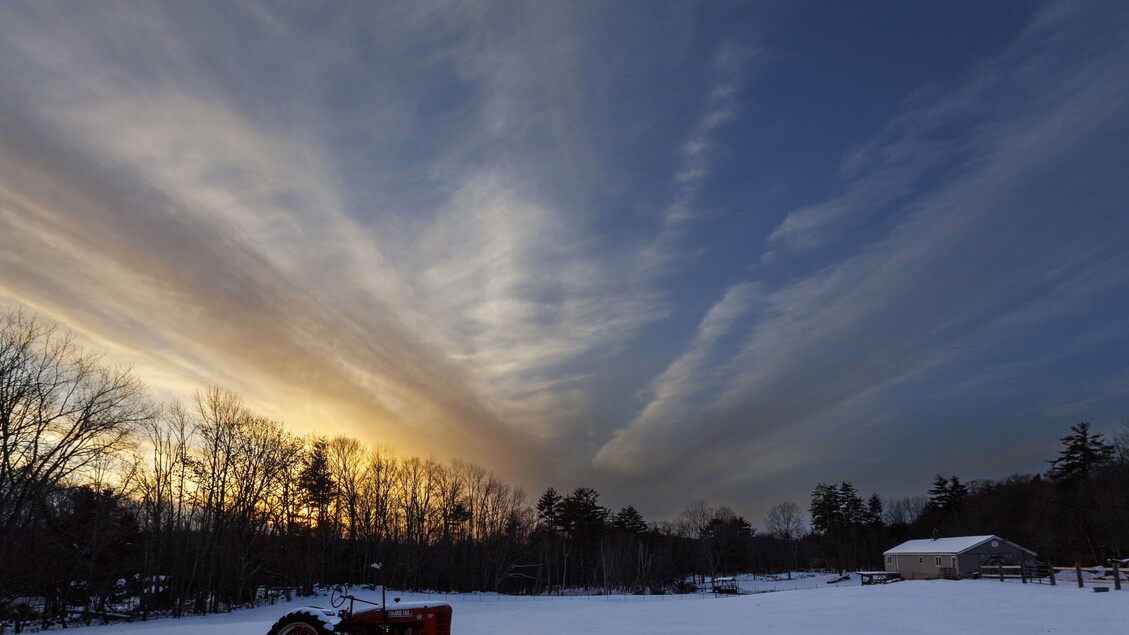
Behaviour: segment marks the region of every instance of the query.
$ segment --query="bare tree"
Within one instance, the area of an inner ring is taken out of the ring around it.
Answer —
[[[701,547],[706,567],[711,576],[715,577],[732,554],[742,534],[751,535],[752,529],[744,519],[738,517],[729,506],[712,506],[703,500],[698,500],[687,506],[676,518],[675,525],[682,536],[697,539]]]
[[[361,499],[364,506],[360,516],[366,521],[366,535],[381,540],[389,539],[394,531],[393,493],[396,475],[396,463],[393,449],[387,446],[379,446],[369,450],[365,481],[366,493]]]
[[[1113,441],[1116,452],[1116,457],[1117,461],[1124,465],[1129,463],[1129,417],[1123,417],[1120,422],[1120,426],[1117,432],[1114,436]]]
[[[886,500],[883,519],[887,525],[909,525],[916,521],[929,506],[929,497],[924,495],[917,495]]]
[[[0,570],[14,572],[13,555],[26,555],[25,547],[16,534],[42,519],[43,505],[56,487],[93,476],[106,465],[104,458],[114,458],[129,446],[134,429],[155,416],[155,410],[146,397],[144,387],[128,369],[107,365],[100,357],[81,350],[70,333],[59,333],[55,326],[18,312],[0,314],[0,546]]]
[[[705,500],[698,500],[693,502],[680,512],[674,521],[674,525],[679,535],[696,539],[702,535],[713,516],[713,510]]]
[[[792,501],[785,501],[772,506],[765,519],[765,526],[770,535],[784,542],[792,557],[792,569],[798,568],[797,553],[799,540],[806,531],[806,525],[803,514],[798,504]],[[789,570],[787,579],[791,579],[791,570]]]
[[[361,522],[361,498],[364,491],[365,469],[365,448],[358,440],[343,436],[338,436],[328,441],[326,445],[327,456],[332,477],[337,486],[336,490],[338,502],[334,509],[343,518],[338,521],[344,525],[349,540],[355,541],[359,538]]]

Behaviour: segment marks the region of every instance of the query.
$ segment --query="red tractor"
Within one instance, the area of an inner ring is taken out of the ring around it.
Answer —
[[[390,608],[349,595],[347,587],[337,586],[331,593],[330,600],[334,608],[340,607],[345,600],[349,600],[349,609],[329,610],[318,607],[306,607],[290,612],[275,623],[267,635],[328,635],[339,633],[358,635],[393,634],[398,635],[451,635],[452,607],[448,604],[424,602],[399,602],[398,597]],[[354,612],[354,602],[372,604],[374,608]]]

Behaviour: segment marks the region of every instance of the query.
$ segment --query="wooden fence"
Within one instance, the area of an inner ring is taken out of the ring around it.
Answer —
[[[1112,582],[1115,590],[1121,590],[1123,575],[1116,563],[1111,567],[1082,567],[1077,564],[1071,567],[1057,567],[1047,563],[1036,563],[1027,565],[979,565],[981,579],[997,579],[1001,581],[1008,579],[1019,579],[1024,583],[1042,583],[1045,579],[1052,587],[1058,582],[1076,582],[1079,589],[1084,587],[1086,583],[1103,585]],[[1061,576],[1062,572],[1072,572],[1073,575]],[[1089,576],[1082,575],[1085,573],[1096,574]]]

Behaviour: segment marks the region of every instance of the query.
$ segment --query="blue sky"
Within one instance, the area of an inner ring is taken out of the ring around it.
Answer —
[[[780,499],[805,503],[816,482],[848,480],[888,496],[922,493],[939,471],[969,479],[1043,470],[1069,426],[1083,420],[1113,434],[1129,410],[1129,12],[1118,2],[710,2],[68,3],[47,1],[0,5],[0,301],[56,320],[142,375],[160,399],[184,398],[207,383],[223,384],[297,431],[350,435],[411,453],[479,462],[530,491],[595,486],[610,506],[635,505],[651,519],[669,517],[695,498],[728,505],[756,522]]]

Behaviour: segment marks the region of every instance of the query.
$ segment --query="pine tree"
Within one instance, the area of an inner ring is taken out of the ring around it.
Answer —
[[[851,509],[856,504],[850,498],[858,499],[853,487],[846,483],[841,487],[819,483],[813,492],[810,510],[813,528],[819,535],[819,543],[824,554],[839,570],[843,570],[848,554],[848,538]],[[857,507],[861,507],[861,501],[858,501]]]
[[[968,494],[968,490],[967,486],[960,482],[956,475],[950,477],[947,500],[947,508],[952,509],[959,509],[964,499]]]
[[[958,511],[963,500],[968,495],[968,488],[955,475],[948,478],[938,474],[929,493],[929,506],[938,511]]]
[[[932,508],[939,510],[945,510],[948,506],[950,498],[950,492],[949,479],[939,474],[934,481],[933,486],[929,491],[929,503]]]
[[[549,487],[541,496],[538,500],[536,507],[539,518],[542,524],[550,534],[556,534],[561,528],[560,514],[561,510],[560,506],[562,498],[553,487]]]
[[[318,528],[323,527],[327,524],[330,505],[336,491],[336,485],[330,470],[327,453],[327,443],[325,439],[315,439],[305,458],[304,465],[298,477],[297,485],[303,496],[303,502],[308,509],[311,518],[316,518]]]
[[[866,515],[866,524],[869,526],[878,526],[882,525],[883,511],[883,503],[881,498],[877,493],[873,493],[867,502]]]
[[[840,486],[840,503],[841,511],[840,516],[844,529],[860,526],[866,524],[866,508],[862,500],[853,484],[849,482],[843,482]]]
[[[1060,439],[1064,446],[1059,457],[1051,461],[1051,477],[1060,480],[1069,480],[1074,479],[1087,480],[1092,469],[1111,460],[1114,453],[1114,446],[1104,442],[1102,433],[1090,433],[1090,423],[1082,422],[1071,427],[1073,433]]]
[[[1102,433],[1091,433],[1089,423],[1081,422],[1071,427],[1072,434],[1060,439],[1064,446],[1059,457],[1051,461],[1050,477],[1055,480],[1063,509],[1068,511],[1067,518],[1079,530],[1087,545],[1095,562],[1102,562],[1105,558],[1105,548],[1097,534],[1097,528],[1102,510],[1097,510],[1096,497],[1097,490],[1107,484],[1090,479],[1092,472],[1097,468],[1110,462],[1114,455],[1114,446],[1104,442]]]
[[[612,521],[612,526],[632,533],[642,533],[647,531],[647,525],[640,513],[632,506],[627,506],[619,511],[614,517]]]
[[[559,514],[561,525],[567,530],[571,537],[586,540],[590,540],[601,535],[606,528],[609,510],[598,504],[599,493],[591,488],[582,487],[575,490],[561,501],[560,505]]]
[[[809,509],[813,530],[818,533],[826,535],[834,533],[841,524],[840,495],[837,486],[819,483],[812,493],[812,501]]]

